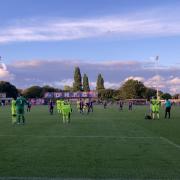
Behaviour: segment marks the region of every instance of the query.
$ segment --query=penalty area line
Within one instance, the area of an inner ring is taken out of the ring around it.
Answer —
[[[178,149],[180,149],[180,145],[175,143],[172,141],[164,137],[160,137],[160,139],[164,140],[165,142],[177,148]]]

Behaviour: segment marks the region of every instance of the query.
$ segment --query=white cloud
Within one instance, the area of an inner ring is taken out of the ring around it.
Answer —
[[[119,82],[113,82],[113,79],[110,83],[110,81],[105,81],[104,84],[105,88],[110,89],[118,89],[119,88],[121,83]],[[91,81],[93,82],[89,82],[90,88],[94,90],[96,89],[96,81]]]
[[[161,89],[165,87],[166,85],[166,79],[163,77],[159,75],[154,75],[156,76],[151,77],[146,80],[144,84],[149,87],[156,88],[160,88]]]
[[[7,66],[2,62],[0,62],[0,69],[1,69],[5,71],[7,70]]]
[[[174,94],[175,93],[180,93],[180,77],[174,77],[172,76],[165,78],[159,75],[158,76],[154,76],[146,80],[145,83],[146,86],[151,87],[157,88],[157,87],[161,89],[166,88],[167,92],[168,90],[169,92]]]
[[[180,85],[175,86],[173,88],[173,86],[169,88],[171,89],[169,89],[172,94],[177,94],[178,93],[179,95],[180,91]]]
[[[14,75],[10,73],[7,69],[7,66],[2,62],[0,62],[0,80],[12,80],[14,77]]]
[[[144,82],[145,78],[144,80],[144,77],[140,77],[136,76],[138,77],[134,76],[131,76],[127,77],[124,81],[124,82],[131,79],[139,81]]]
[[[64,79],[62,80],[53,82],[52,84],[51,82],[51,85],[57,87],[62,88],[66,85],[71,86],[72,88],[73,83],[73,79]]]
[[[118,16],[120,15],[105,17],[100,17],[84,19],[65,19],[55,18],[51,20],[45,19],[36,19],[32,21],[27,19],[22,22],[22,21],[18,24],[7,27],[1,28],[0,33],[0,43],[14,42],[33,41],[53,41],[72,40],[84,38],[99,37],[109,37],[116,36],[114,37],[135,36],[145,37],[150,36],[167,36],[180,35],[180,20],[177,13],[172,12],[172,9],[176,10],[174,8],[168,10],[167,9],[163,9],[153,12],[150,10],[146,12],[141,12],[137,14],[131,14],[124,16]],[[169,16],[166,15],[168,11],[171,12]],[[177,12],[180,9],[176,9]]]
[[[170,92],[174,94],[179,93],[180,93],[180,77],[172,77],[171,79],[167,81],[167,85],[171,86],[170,87]]]
[[[6,67],[5,64],[0,64],[0,80],[6,81],[4,80],[10,80],[14,79],[14,75],[9,72]]]
[[[105,88],[113,89],[117,89],[120,88],[120,84],[122,83],[118,82],[112,82],[114,81],[110,82],[106,81],[104,83]]]
[[[132,76],[125,78],[125,81],[124,79],[123,83],[128,80],[130,79],[137,80],[142,82],[148,87],[155,88],[155,90],[158,86],[159,90],[164,90],[173,94],[178,93],[180,93],[180,77],[175,77],[172,75],[168,77],[164,77],[159,75],[154,75],[156,76],[148,77],[148,78]]]
[[[12,66],[16,67],[17,68],[31,67],[35,67],[40,65],[41,63],[41,61],[36,60],[33,60],[29,61],[18,61],[12,64]]]
[[[180,67],[177,66],[176,69],[170,66],[159,70],[159,76],[156,76],[153,67],[148,69],[144,69],[144,62],[142,63],[138,61],[105,61],[102,63],[94,61],[90,62],[77,60],[70,60],[48,61],[38,61],[35,60],[31,61],[18,61],[8,65],[8,71],[3,71],[3,77],[12,77],[7,75],[11,74],[10,73],[15,75],[14,80],[11,81],[20,88],[25,88],[31,85],[39,85],[41,86],[46,85],[50,85],[55,87],[62,88],[66,85],[72,86],[73,82],[73,74],[75,65],[80,67],[82,76],[85,72],[88,75],[91,88],[95,90],[97,77],[100,72],[104,78],[106,88],[119,88],[126,80],[131,79],[141,81],[147,86],[156,88],[157,82],[160,89],[165,92],[180,92],[179,84],[180,78]]]
[[[175,85],[180,85],[180,77],[176,77],[172,79],[167,82],[168,84]]]

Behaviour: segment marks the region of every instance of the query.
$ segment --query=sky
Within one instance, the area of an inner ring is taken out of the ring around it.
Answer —
[[[25,88],[32,85],[45,85],[47,84],[61,88],[65,85],[72,85],[74,66],[80,66],[82,74],[86,73],[89,77],[91,88],[94,89],[96,84],[96,80],[98,73],[102,73],[107,88],[118,88],[128,79],[135,79],[143,82],[150,87],[156,87],[157,82],[160,89],[166,92],[174,93],[180,93],[180,4],[180,0],[78,0],[0,0],[1,7],[0,16],[0,54],[2,61],[0,68],[0,80],[6,80],[11,82],[20,88]],[[155,69],[155,56],[159,56],[157,72]]]

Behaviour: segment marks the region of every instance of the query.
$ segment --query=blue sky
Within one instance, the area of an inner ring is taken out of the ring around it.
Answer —
[[[0,44],[1,51],[1,55],[5,58],[7,62],[19,59],[64,59],[101,60],[124,60],[128,59],[143,60],[155,55],[159,54],[164,63],[178,63],[180,56],[178,52],[180,45],[180,35],[175,35],[173,34],[162,36],[160,34],[152,36],[145,35],[145,36],[133,35],[130,37],[124,37],[120,36],[110,37],[88,37],[71,40],[64,40],[58,41],[48,40],[45,42],[31,41],[27,43],[27,40],[21,42],[17,41]],[[52,0],[25,0],[1,0],[1,6],[0,17],[1,27],[7,30],[7,28],[16,26],[23,27],[23,24],[31,24],[31,21],[35,21],[33,25],[34,26],[38,25],[38,23],[43,21],[44,23],[56,19],[62,19],[79,21],[79,19],[91,20],[92,19],[117,16],[121,16],[124,18],[131,16],[138,13],[142,13],[142,16],[147,13],[148,18],[156,18],[153,16],[157,15],[164,20],[166,16],[171,16],[167,13],[173,13],[171,18],[167,19],[167,24],[178,17],[174,15],[180,15],[177,8],[179,3],[178,1],[154,0],[98,0]],[[151,14],[154,9],[156,15]],[[138,17],[141,19],[144,17]]]
[[[179,67],[180,57],[179,48],[180,50],[180,2],[176,0],[86,0],[1,0],[0,23],[1,21],[0,38],[0,54],[3,58],[4,63],[8,66],[22,62],[28,62],[41,61],[47,64],[47,61],[56,62],[68,61],[73,64],[78,61],[80,67],[82,63],[92,62],[96,63],[119,62],[139,62],[143,65],[149,61],[152,61],[152,57],[159,55],[160,59],[160,66],[167,68],[172,72],[171,68],[175,67]],[[23,85],[18,82],[17,76],[13,71],[8,73],[13,74],[14,80],[11,80],[21,86]],[[123,78],[115,82],[113,77],[107,81],[113,84],[123,82]],[[167,73],[169,77],[180,78],[178,73],[171,74]],[[132,72],[128,76],[138,77],[141,75]],[[179,84],[175,90],[179,92]],[[6,76],[2,76],[0,72],[0,78],[2,79]],[[142,78],[147,75],[141,74]],[[66,79],[61,79],[64,83]]]

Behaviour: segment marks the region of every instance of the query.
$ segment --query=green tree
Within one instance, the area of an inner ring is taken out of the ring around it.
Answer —
[[[135,80],[131,79],[127,81],[126,81],[120,89],[121,95],[122,97],[126,99],[139,98],[145,98],[145,96],[146,88],[142,82]]]
[[[102,99],[102,100],[107,99],[111,99],[114,100],[112,99],[116,100],[117,99],[117,95],[118,91],[113,89],[102,89],[98,91],[98,98]]]
[[[105,89],[104,86],[104,80],[101,74],[99,74],[97,79],[96,88],[97,91]]]
[[[39,98],[43,97],[42,92],[43,88],[42,90],[42,87],[38,86],[33,86],[31,87],[30,87],[26,89],[23,91],[23,95],[27,98]]]
[[[164,99],[172,99],[172,98],[171,94],[167,93],[165,93],[161,95],[161,98]]]
[[[145,98],[149,100],[153,97],[156,96],[157,91],[155,89],[151,88],[149,88],[147,87],[145,91]]]
[[[18,95],[18,91],[16,87],[10,83],[9,82],[1,81],[0,82],[0,93],[6,93],[6,94],[7,97],[11,97],[16,98]]]
[[[85,74],[84,73],[83,80],[83,90],[86,92],[90,91],[89,82],[88,76]]]
[[[180,99],[180,94],[175,94],[174,96],[173,94],[173,99]]]
[[[42,87],[42,90],[40,96],[43,97],[45,96],[43,95],[47,92],[53,92],[62,91],[60,90],[55,88],[48,85],[46,85]]]
[[[80,69],[79,67],[75,67],[74,76],[73,90],[76,91],[82,91],[82,79]]]

